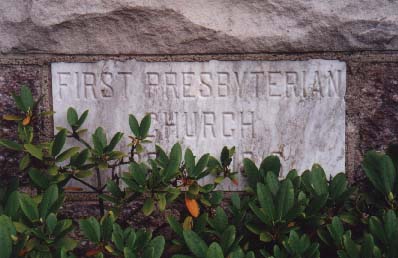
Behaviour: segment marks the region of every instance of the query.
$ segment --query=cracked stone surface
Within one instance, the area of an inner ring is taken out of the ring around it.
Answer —
[[[361,2],[316,0],[278,1],[248,0],[200,0],[187,3],[181,0],[161,1],[114,0],[107,1],[99,0],[68,0],[62,1],[40,0],[0,1],[0,53],[47,53],[70,54],[178,54],[201,53],[279,52],[336,51],[371,50],[398,50],[398,2],[386,0],[366,0]]]

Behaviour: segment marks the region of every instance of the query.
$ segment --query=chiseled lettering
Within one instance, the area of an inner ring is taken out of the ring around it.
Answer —
[[[197,136],[198,134],[198,130],[199,116],[198,112],[184,112],[185,118],[185,135],[187,138],[191,138]],[[192,114],[192,116],[188,115],[191,114]]]
[[[341,91],[342,75],[342,71],[340,70],[336,70],[335,75],[337,72],[337,76],[334,75],[332,71],[329,70],[328,73],[328,96],[331,97],[338,96],[336,97],[343,95],[339,92]]]
[[[297,97],[299,96],[298,81],[299,81],[298,74],[297,72],[289,71],[287,72],[286,73],[286,97],[290,98],[293,94]]]
[[[317,96],[319,93],[319,97],[324,97],[323,90],[321,82],[320,72],[319,71],[315,71],[314,76],[314,80],[312,90],[312,96]]]
[[[101,91],[102,97],[107,98],[113,97],[114,95],[114,90],[112,86],[111,86],[113,78],[113,74],[109,72],[103,72],[101,75],[101,80],[102,84],[106,87],[102,88],[101,87]],[[106,77],[109,78],[107,82],[107,80]]]
[[[255,76],[255,97],[259,97],[259,93],[260,81],[260,75],[263,75],[264,77],[264,72],[257,71],[255,72],[250,72],[250,74]]]
[[[182,72],[183,80],[183,96],[188,98],[192,98],[196,96],[195,95],[192,91],[192,86],[194,73],[192,72]]]
[[[169,99],[173,99],[174,97],[178,99],[179,97],[179,95],[177,87],[177,73],[175,72],[166,72],[165,74],[166,92],[166,98]]]
[[[268,74],[269,96],[272,97],[281,97],[283,93],[282,73],[283,72],[278,71],[274,72],[269,72]]]
[[[124,88],[123,97],[126,99],[128,99],[128,84],[129,86],[128,80],[130,77],[131,75],[132,77],[132,72],[118,72],[117,75],[121,75],[123,79],[123,84]]]
[[[211,134],[214,138],[216,137],[215,128],[215,118],[216,120],[215,113],[213,112],[203,112],[203,116],[204,134],[204,138],[208,138],[208,134],[209,136]],[[210,130],[210,134],[206,131],[208,131],[209,128]]]
[[[81,85],[81,81],[80,77],[79,72],[75,72],[76,78],[76,95],[77,99],[80,99],[80,93]]]
[[[307,75],[305,70],[303,71],[302,72],[302,83],[303,97],[305,98],[309,96],[308,88],[306,80],[306,75]]]
[[[148,133],[148,137],[150,137],[154,138],[158,136],[159,130],[157,129],[158,127],[159,122],[158,119],[158,114],[154,112],[150,112],[151,120],[152,125],[149,132]]]
[[[252,111],[245,112],[241,111],[241,136],[244,137],[245,137],[245,129],[249,131],[251,136],[249,137],[253,138],[255,137],[254,122],[254,112]],[[248,115],[245,115],[246,114]]]
[[[71,75],[71,73],[69,72],[58,72],[58,77],[59,93],[59,98],[61,99],[63,98],[62,89],[63,88],[68,88],[68,83],[63,81],[63,78],[66,76],[70,77]]]
[[[94,73],[90,72],[83,72],[83,81],[85,96],[86,99],[88,99],[89,92],[88,94],[89,89],[90,89],[92,97],[95,99],[97,99],[97,97],[95,89],[96,81],[96,77]]]
[[[245,88],[246,87],[244,87],[247,82],[248,72],[244,71],[241,76],[240,76],[238,72],[234,72],[237,86],[238,90],[239,97],[241,97],[243,96],[243,92]],[[256,94],[257,96],[257,93]]]
[[[148,88],[147,95],[150,99],[152,97],[156,94],[160,81],[160,77],[159,73],[155,72],[147,72],[146,75],[146,83],[149,87]]]
[[[178,125],[178,112],[164,112],[164,119],[165,137],[167,138],[171,137],[172,133],[173,129],[174,131],[175,137],[179,138],[177,137],[179,136]]]
[[[222,113],[223,129],[222,127],[224,137],[230,137],[234,136],[235,128],[235,113],[233,112],[224,112]]]
[[[224,97],[228,96],[229,92],[228,88],[229,88],[230,81],[230,77],[228,72],[218,72],[218,96],[223,97]]]
[[[201,86],[199,90],[202,97],[208,97],[212,95],[212,86],[211,88],[212,74],[209,72],[202,72],[200,75],[200,86]]]

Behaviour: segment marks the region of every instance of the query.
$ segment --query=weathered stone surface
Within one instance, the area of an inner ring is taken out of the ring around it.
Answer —
[[[23,53],[27,52],[77,54],[171,54],[204,53],[269,52],[339,51],[364,50],[398,50],[398,1],[383,0],[347,1],[342,0],[332,1],[325,0],[269,1],[257,0],[223,1],[203,0],[186,2],[180,0],[158,1],[114,0],[109,1],[95,0],[67,0],[63,1],[41,0],[16,0],[12,1],[0,1],[0,51],[4,53]]]
[[[237,146],[235,171],[239,171],[243,157],[251,157],[259,163],[266,155],[275,154],[281,157],[283,164],[283,174],[295,167],[300,172],[311,167],[313,163],[321,163],[327,173],[332,175],[345,170],[345,108],[346,68],[344,62],[323,60],[295,61],[250,61],[170,62],[140,62],[133,60],[125,62],[103,61],[95,63],[52,63],[53,108],[56,112],[54,120],[54,126],[67,126],[65,121],[67,106],[73,106],[82,113],[85,109],[90,109],[90,116],[86,125],[92,133],[97,126],[103,126],[111,136],[118,131],[129,133],[128,114],[134,114],[141,119],[146,112],[151,113],[153,122],[153,129],[150,133],[152,140],[168,149],[178,141],[184,145],[192,148],[195,154],[201,155],[207,152],[218,156],[223,146]],[[129,142],[127,136],[121,146],[126,146]],[[153,153],[154,145],[148,145],[148,150]]]
[[[364,177],[360,164],[365,153],[370,150],[385,150],[390,143],[398,143],[398,62],[393,62],[389,63],[385,62],[376,63],[370,62],[368,63],[358,63],[351,66],[349,78],[347,82],[348,86],[346,99],[347,103],[347,132],[346,136],[347,140],[347,168],[351,173],[351,181],[354,182]]]
[[[21,86],[24,85],[29,86],[36,97],[40,94],[40,67],[36,66],[0,65],[0,126],[0,138],[3,138],[17,140],[17,124],[12,121],[6,121],[2,119],[3,115],[8,114],[18,114],[18,110],[16,110],[13,98],[12,97],[12,93],[19,92]],[[18,173],[18,166],[20,157],[16,152],[7,150],[0,147],[0,176],[2,180],[7,179],[8,177],[16,175],[23,176],[23,173]]]

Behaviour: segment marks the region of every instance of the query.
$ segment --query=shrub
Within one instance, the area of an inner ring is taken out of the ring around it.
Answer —
[[[83,127],[88,111],[79,115],[75,109],[69,108],[67,114],[68,128],[58,128],[54,137],[48,142],[37,142],[33,126],[38,116],[51,115],[51,111],[37,114],[37,103],[27,87],[22,87],[19,95],[14,94],[14,100],[21,115],[5,115],[3,119],[16,121],[18,125],[18,141],[0,138],[0,146],[23,154],[19,167],[20,171],[28,174],[33,192],[29,194],[20,191],[17,179],[0,186],[0,258],[19,257],[51,257],[72,258],[79,243],[71,238],[69,233],[76,227],[71,219],[61,219],[58,214],[64,201],[65,191],[82,191],[82,188],[66,186],[70,180],[76,180],[99,196],[100,218],[91,217],[80,220],[78,228],[91,243],[85,251],[86,257],[140,257],[159,258],[163,255],[177,258],[196,257],[201,258],[216,257],[242,258],[265,257],[285,258],[334,257],[346,258],[373,257],[397,258],[398,222],[396,213],[398,205],[398,145],[393,144],[384,152],[369,151],[364,157],[363,168],[367,178],[363,186],[350,185],[344,173],[328,178],[319,163],[301,173],[292,169],[284,179],[279,177],[281,166],[279,158],[275,156],[266,157],[258,167],[251,159],[245,159],[243,163],[248,186],[246,193],[232,193],[229,207],[222,208],[224,194],[216,188],[226,177],[236,185],[236,173],[230,167],[235,149],[226,147],[222,149],[219,158],[206,154],[197,158],[189,148],[184,151],[177,142],[169,152],[156,145],[156,158],[138,162],[137,156],[145,151],[145,145],[151,143],[147,138],[151,123],[149,114],[139,122],[134,115],[130,115],[128,121],[131,130],[129,152],[122,152],[116,149],[124,136],[120,131],[109,138],[103,128],[98,127],[91,136],[91,142],[81,136],[86,131]],[[144,228],[122,227],[118,217],[128,204],[138,198],[144,199],[141,209],[143,216],[150,216],[154,211],[163,212],[174,202],[185,203],[181,218],[167,216],[168,224],[174,232],[173,239],[167,239]],[[200,179],[213,174],[214,182],[204,185],[200,184]],[[102,183],[100,175],[110,169],[111,179]],[[80,145],[65,148],[68,139],[74,139]],[[128,172],[118,175],[116,168],[127,165]],[[97,184],[91,184],[86,179],[95,176]]]

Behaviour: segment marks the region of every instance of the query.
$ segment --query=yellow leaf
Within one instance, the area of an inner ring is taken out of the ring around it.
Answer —
[[[191,216],[187,216],[184,220],[183,224],[183,228],[184,230],[188,230],[192,229],[193,225],[193,218]]]
[[[19,121],[23,119],[24,118],[19,116],[13,115],[3,115],[3,119],[5,120],[12,121]]]

